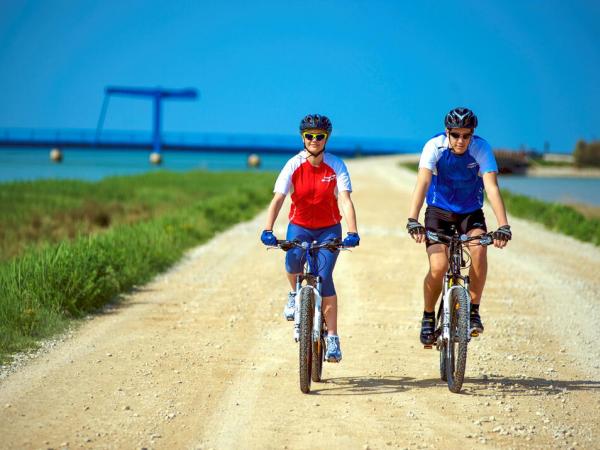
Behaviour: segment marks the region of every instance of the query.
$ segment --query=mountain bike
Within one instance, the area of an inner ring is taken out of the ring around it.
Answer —
[[[429,241],[444,244],[449,248],[447,254],[449,263],[447,272],[444,276],[442,298],[438,309],[434,337],[437,349],[440,353],[440,378],[447,382],[449,390],[454,393],[460,392],[464,379],[467,355],[467,347],[471,337],[477,336],[476,330],[470,330],[470,308],[471,300],[469,292],[469,275],[461,275],[461,270],[470,267],[470,255],[466,247],[476,245],[486,246],[493,243],[492,232],[475,236],[459,235],[454,228],[454,234],[450,236],[444,234],[427,231],[426,236]]]
[[[277,246],[285,251],[295,248],[301,248],[305,253],[306,260],[303,273],[296,278],[296,295],[294,325],[295,329],[295,338],[299,345],[299,374],[300,388],[303,393],[310,392],[311,379],[316,382],[321,381],[324,358],[325,338],[327,334],[327,326],[322,311],[322,298],[321,294],[322,278],[317,275],[318,251],[324,249],[334,252],[344,248],[340,239],[335,239],[319,243],[315,242],[306,242],[281,240],[277,240]]]

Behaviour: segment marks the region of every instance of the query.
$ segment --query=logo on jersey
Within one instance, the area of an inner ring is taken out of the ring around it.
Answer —
[[[471,169],[472,168],[476,168],[478,165],[478,163],[476,162],[472,162],[467,165],[467,168]]]
[[[324,176],[321,181],[322,182],[330,182],[334,180],[335,180],[336,176],[337,175],[333,174],[329,176]]]

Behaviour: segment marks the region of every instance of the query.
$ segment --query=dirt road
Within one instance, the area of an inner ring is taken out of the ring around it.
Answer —
[[[226,449],[283,448],[379,449],[389,448],[600,448],[600,326],[600,249],[512,218],[515,239],[506,250],[489,249],[490,270],[481,312],[487,331],[471,344],[463,394],[452,394],[439,379],[438,352],[423,349],[418,340],[422,281],[427,265],[424,248],[413,243],[403,230],[415,175],[397,166],[398,157],[350,162],[362,240],[359,249],[341,254],[335,273],[340,301],[340,333],[344,359],[340,365],[327,364],[324,369],[325,383],[314,385],[311,395],[303,395],[298,389],[297,352],[290,324],[280,316],[286,295],[281,252],[264,250],[258,239],[265,215],[236,227],[191,252],[178,266],[128,297],[124,304],[88,321],[48,351],[0,382],[0,448]],[[282,237],[285,222],[283,213],[277,231]],[[492,213],[486,209],[489,225],[496,226]]]

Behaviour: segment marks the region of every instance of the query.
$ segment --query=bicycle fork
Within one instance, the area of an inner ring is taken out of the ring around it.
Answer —
[[[450,330],[452,315],[457,313],[451,309],[455,306],[450,304],[450,298],[453,290],[458,289],[465,289],[467,296],[467,317],[470,317],[470,304],[469,281],[469,276],[464,276],[464,286],[460,284],[451,285],[451,279],[447,274],[445,277],[443,297],[442,326],[441,335],[442,341],[450,344]],[[468,341],[471,337],[469,332]]]
[[[321,336],[322,320],[322,297],[320,293],[322,281],[320,277],[316,277],[316,287],[310,285],[302,286],[300,280],[297,281],[296,288],[296,297],[294,318],[295,334],[295,340],[298,341],[298,335],[297,331],[299,330],[300,322],[300,300],[301,302],[300,293],[301,289],[307,288],[313,290],[314,302],[314,312],[313,321],[312,338],[313,342],[318,342]]]

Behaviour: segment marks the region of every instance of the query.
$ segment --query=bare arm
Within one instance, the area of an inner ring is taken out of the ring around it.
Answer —
[[[340,202],[344,216],[346,220],[348,228],[348,232],[352,232],[357,233],[357,229],[356,216],[355,209],[351,197],[350,191],[340,191],[339,196]]]
[[[498,223],[498,226],[508,225],[508,221],[505,207],[499,188],[497,181],[497,174],[494,172],[488,172],[483,175],[483,180],[486,193],[489,201]]]
[[[413,219],[418,220],[419,214],[425,199],[426,194],[431,182],[432,176],[432,171],[426,168],[419,168],[415,187],[413,192],[408,217]],[[425,234],[416,234],[412,236],[417,243],[421,243],[425,241]]]
[[[508,221],[505,207],[499,188],[497,181],[497,176],[496,172],[488,172],[483,175],[484,186],[488,199],[498,223],[498,227],[508,225]],[[507,245],[507,241],[502,241],[494,238],[494,247],[502,248]]]
[[[285,195],[280,193],[275,193],[271,202],[268,208],[266,222],[265,230],[272,230],[275,222],[285,199]]]
[[[410,206],[408,217],[417,220],[421,209],[425,199],[426,194],[431,182],[432,176],[432,171],[428,169],[424,168],[419,168],[415,187],[413,193]]]

